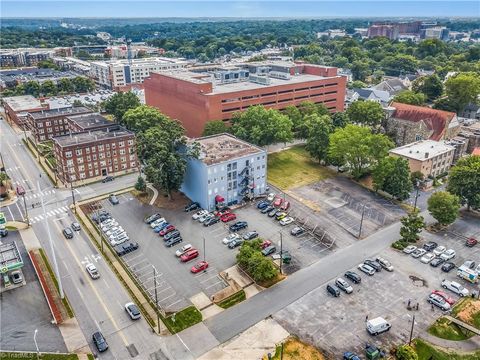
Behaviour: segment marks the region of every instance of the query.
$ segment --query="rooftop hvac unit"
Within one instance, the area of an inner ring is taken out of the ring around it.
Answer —
[[[290,74],[285,72],[283,72],[271,71],[269,74],[270,77],[279,79],[288,80],[291,78]]]
[[[249,77],[249,81],[251,82],[260,84],[265,85],[269,85],[271,82],[270,78],[266,76],[262,76],[254,75],[251,74]]]

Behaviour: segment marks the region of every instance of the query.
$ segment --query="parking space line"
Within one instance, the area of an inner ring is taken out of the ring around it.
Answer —
[[[215,275],[211,277],[203,280],[199,282],[202,284],[206,282],[210,281],[210,280],[218,277],[218,275]]]
[[[194,276],[195,278],[199,278],[211,273],[214,272],[215,272],[216,274],[217,270],[218,269],[213,268],[209,269],[205,271]]]
[[[143,256],[143,254],[139,254],[135,256],[130,259],[124,261],[128,264],[127,265],[131,266],[130,265],[130,262],[135,259]]]
[[[171,307],[184,300],[185,299],[179,299],[174,302],[167,305],[169,307]]]
[[[151,264],[147,262],[148,263],[144,266],[140,268],[135,269],[136,273],[142,272],[140,271],[146,268],[151,267]],[[145,272],[144,275],[147,274],[151,274],[151,272]]]
[[[171,297],[176,295],[175,291],[174,293],[158,301],[160,303],[161,303],[170,298],[171,298]]]
[[[205,290],[206,290],[221,283],[223,283],[222,279],[221,281],[220,279],[219,281],[205,288]]]
[[[146,263],[148,267],[152,265],[145,259],[142,259],[142,260],[133,264],[129,264],[128,266],[133,270],[135,271],[139,271],[139,268],[136,267],[140,265],[141,264]],[[145,266],[142,267],[145,268]]]

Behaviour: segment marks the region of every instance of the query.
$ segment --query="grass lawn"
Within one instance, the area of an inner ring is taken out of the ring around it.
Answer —
[[[316,182],[334,175],[333,171],[320,165],[318,162],[312,160],[303,146],[295,146],[290,149],[268,155],[268,181],[274,185],[282,189],[287,189],[304,185]]]
[[[0,360],[14,359],[25,360],[34,360],[38,358],[36,353],[24,352],[0,352]],[[38,359],[43,360],[77,360],[78,356],[75,354],[40,354]],[[93,355],[92,358],[93,360]]]
[[[476,299],[469,298],[465,298],[458,303],[452,310],[452,315],[460,320],[465,322],[473,326],[478,329],[480,329],[480,300]]]
[[[272,357],[272,360],[324,360],[325,358],[319,350],[312,346],[302,342],[298,339],[294,337],[289,337],[283,344],[283,357],[282,354],[282,345],[278,345],[276,348],[275,353]],[[263,360],[268,359],[268,355],[264,355]]]
[[[194,306],[190,306],[175,314],[175,321],[173,321],[173,316],[166,317],[164,322],[168,328],[172,333],[176,333],[181,331],[202,321],[202,314]]]
[[[475,353],[457,354],[452,352],[447,352],[440,350],[436,348],[430,344],[420,339],[414,339],[414,348],[418,356],[418,360],[427,360],[431,359],[438,360],[476,360],[480,359],[480,351],[476,351]]]
[[[244,291],[245,290],[240,290],[240,291],[234,294],[220,302],[217,305],[225,309],[226,309],[246,299],[246,295]]]
[[[429,327],[428,332],[433,335],[440,338],[457,341],[465,340],[474,335],[466,330],[462,329],[457,325],[444,318],[439,318],[436,322]]]

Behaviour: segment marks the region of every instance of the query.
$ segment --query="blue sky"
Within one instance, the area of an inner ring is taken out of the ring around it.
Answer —
[[[395,16],[446,17],[480,17],[480,1],[439,1],[431,0],[423,1],[419,0],[413,1],[391,0],[382,1],[376,0],[365,0],[349,1],[345,0],[289,1],[268,0],[260,1],[221,1],[170,1],[152,0],[148,1],[110,0],[93,1],[81,0],[48,1],[34,0],[0,0],[0,9],[1,17],[353,17],[391,17]]]

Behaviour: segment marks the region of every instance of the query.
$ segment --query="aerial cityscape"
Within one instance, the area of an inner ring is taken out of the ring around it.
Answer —
[[[218,1],[0,0],[0,359],[87,360],[331,360],[480,360],[480,5],[478,1],[323,0],[311,1]]]

